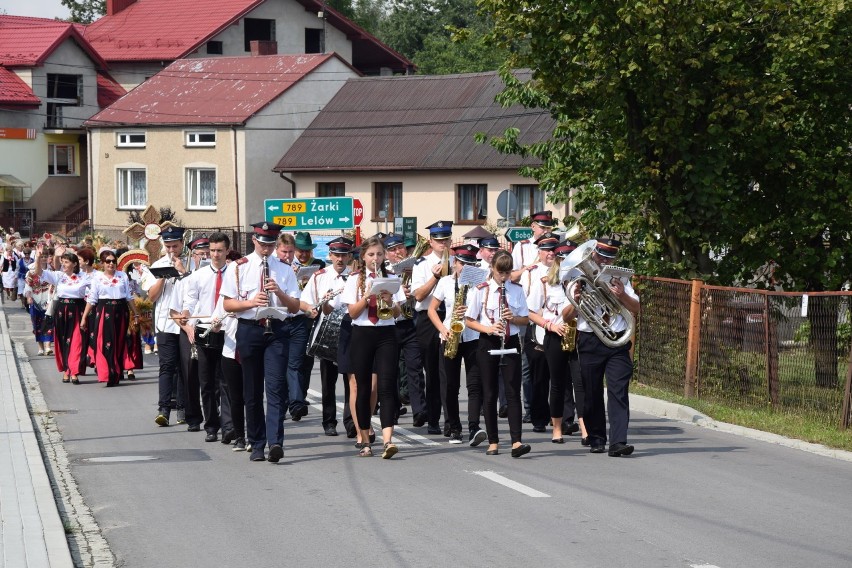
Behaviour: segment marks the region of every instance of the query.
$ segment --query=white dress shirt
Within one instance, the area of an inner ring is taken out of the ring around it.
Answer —
[[[465,316],[475,320],[486,326],[492,326],[500,319],[499,300],[499,287],[494,280],[490,279],[486,285],[479,287],[469,293],[467,306],[468,306]],[[507,304],[515,317],[526,317],[529,313],[525,296],[521,286],[507,281],[506,286],[506,296]],[[515,335],[519,333],[520,327],[514,324],[509,324],[510,335]]]

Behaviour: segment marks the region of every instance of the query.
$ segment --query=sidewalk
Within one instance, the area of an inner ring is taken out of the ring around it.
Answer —
[[[0,421],[0,567],[17,568],[72,568],[73,564],[63,525],[61,521],[23,390],[13,348],[4,306],[0,310],[0,407],[2,414]]]

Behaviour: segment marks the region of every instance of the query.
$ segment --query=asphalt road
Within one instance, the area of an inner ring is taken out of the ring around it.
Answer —
[[[487,566],[548,565],[588,567],[849,567],[852,563],[849,533],[852,463],[832,459],[634,412],[629,435],[637,450],[629,459],[589,454],[576,436],[560,447],[549,442],[549,434],[533,434],[527,424],[524,440],[532,444],[532,452],[520,460],[509,457],[507,422],[500,422],[504,453],[485,457],[484,447],[450,446],[443,437],[425,436],[425,429],[411,427],[411,413],[401,418],[401,452],[391,460],[357,458],[351,439],[324,437],[317,406],[299,423],[285,422],[285,457],[279,464],[257,463],[219,443],[204,443],[204,433],[187,433],[185,426],[157,427],[154,423],[157,395],[155,355],[147,356],[138,381],[107,390],[90,375],[78,386],[63,384],[51,358],[35,356],[35,344],[30,339],[26,347],[49,409],[53,412],[71,462],[71,471],[120,567],[179,566]],[[22,310],[9,310],[13,338],[27,340],[28,323]],[[315,372],[312,388],[316,402],[320,379]]]

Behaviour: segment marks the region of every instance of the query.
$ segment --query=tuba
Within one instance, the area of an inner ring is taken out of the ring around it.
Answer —
[[[417,243],[411,257],[418,258],[430,247],[429,240],[417,234]],[[407,319],[413,319],[415,312],[415,301],[413,295],[402,305],[402,316]],[[407,269],[402,276],[402,286],[405,287],[409,286],[412,278],[412,269]]]
[[[589,324],[593,331],[604,344],[611,348],[623,346],[631,340],[635,322],[632,314],[618,300],[609,288],[608,281],[603,281],[602,268],[591,258],[596,244],[596,240],[589,240],[573,251],[561,262],[560,271],[563,280],[570,280],[568,287],[569,291],[574,286],[581,286],[581,293],[579,301],[575,300],[572,293],[566,293],[567,299]],[[611,328],[610,324],[617,315],[622,315],[627,325],[626,331],[620,335]],[[615,267],[621,275],[628,276],[634,272],[628,269]]]

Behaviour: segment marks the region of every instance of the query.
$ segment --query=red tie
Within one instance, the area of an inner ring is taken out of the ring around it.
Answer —
[[[377,303],[375,295],[371,295],[368,300],[368,317],[369,321],[375,325],[379,320],[377,313]],[[376,274],[374,273],[370,273],[370,278],[375,280]]]
[[[215,310],[218,299],[220,292],[222,281],[222,274],[224,268],[217,271],[215,286],[215,289],[213,301],[213,310]]]

